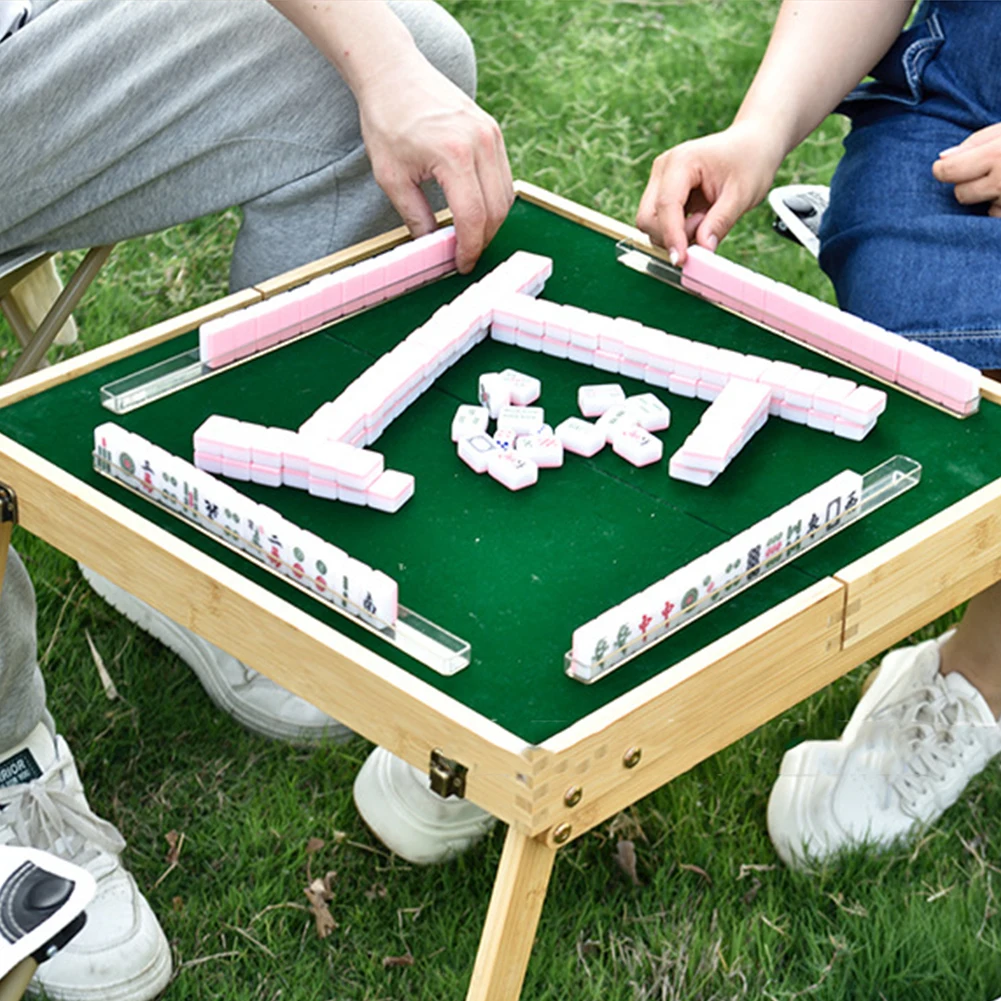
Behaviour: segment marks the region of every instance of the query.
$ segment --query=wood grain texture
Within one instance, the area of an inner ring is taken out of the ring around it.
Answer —
[[[511,1001],[519,997],[555,858],[555,850],[543,841],[528,837],[509,827],[507,834],[467,995],[467,1001]]]
[[[844,593],[842,584],[827,577],[541,744],[552,755],[540,764],[526,792],[535,831],[564,822],[572,823],[574,837],[725,747],[836,678],[827,664],[840,652]],[[580,786],[584,793],[577,807],[567,808],[563,797],[571,785]],[[641,762],[631,770],[622,763],[627,750],[640,749]]]
[[[884,649],[1001,578],[1001,480],[993,482],[834,574],[847,587],[844,644],[847,649],[877,636]]]
[[[16,489],[21,526],[121,586],[170,617],[369,738],[426,771],[434,748],[467,766],[467,798],[505,820],[526,827],[530,820],[519,807],[524,776],[536,768],[539,753],[501,727],[249,580],[7,438],[0,436],[0,481]]]

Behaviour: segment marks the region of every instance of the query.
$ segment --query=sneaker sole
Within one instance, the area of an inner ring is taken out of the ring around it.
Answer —
[[[137,977],[128,982],[111,987],[103,986],[89,990],[46,985],[43,978],[44,964],[29,985],[28,995],[48,998],[54,1001],[148,1001],[159,996],[170,983],[173,971],[170,949],[165,937],[152,963]]]
[[[97,594],[134,624],[166,646],[190,667],[213,703],[249,730],[262,736],[294,743],[314,743],[326,740],[341,744],[356,736],[352,730],[340,723],[310,729],[284,724],[274,717],[254,712],[234,696],[230,687],[220,681],[207,648],[213,648],[210,644],[113,584],[82,564],[78,564],[82,574]]]
[[[802,793],[804,775],[817,770],[808,766],[811,742],[805,742],[787,752],[783,759],[779,775],[773,785],[768,801],[766,815],[767,828],[774,847],[781,860],[790,868],[800,870],[807,868],[814,862],[822,860],[823,850],[814,837],[813,825],[808,823]],[[782,774],[788,765],[794,758],[806,758],[806,762],[798,762],[793,775]],[[810,848],[821,848],[817,855],[811,854]],[[795,832],[796,838],[787,835],[789,830]],[[833,745],[838,742],[827,742]]]
[[[396,792],[390,771],[392,760],[390,753],[380,749],[369,755],[356,776],[353,791],[356,807],[363,820],[377,838],[395,854],[414,864],[425,865],[440,863],[461,854],[489,832],[497,820],[488,814],[446,825],[430,824],[410,807]]]

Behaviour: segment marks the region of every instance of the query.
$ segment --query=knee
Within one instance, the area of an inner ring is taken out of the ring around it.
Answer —
[[[390,0],[391,9],[407,27],[421,52],[434,66],[471,97],[475,97],[476,87],[476,65],[473,44],[467,33],[452,16],[436,3],[419,0]]]

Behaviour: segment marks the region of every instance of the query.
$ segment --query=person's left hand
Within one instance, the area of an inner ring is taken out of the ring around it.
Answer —
[[[955,197],[962,204],[970,205],[989,202],[988,215],[1001,219],[1001,122],[971,133],[961,144],[942,151],[932,168],[935,178],[941,182],[953,184]]]

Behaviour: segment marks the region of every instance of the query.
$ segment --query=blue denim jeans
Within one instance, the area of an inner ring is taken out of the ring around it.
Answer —
[[[982,368],[1001,368],[1001,220],[987,216],[987,205],[963,206],[955,200],[951,186],[936,181],[931,171],[940,150],[961,143],[970,133],[1001,120],[1001,3],[935,0],[924,3],[912,23],[872,73],[873,79],[852,92],[839,109],[853,120],[843,156],[831,184],[831,203],[822,223],[820,265],[832,280],[842,308]]]

